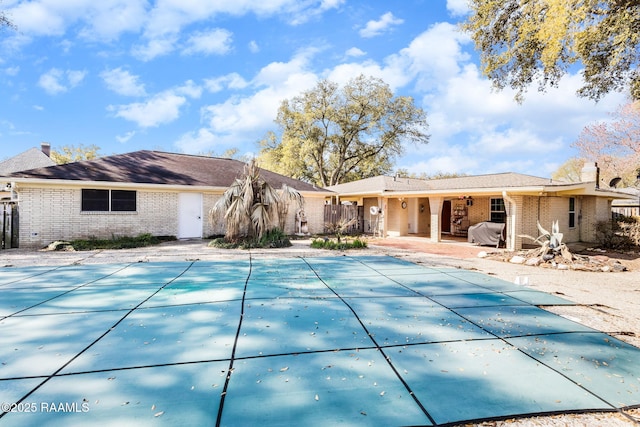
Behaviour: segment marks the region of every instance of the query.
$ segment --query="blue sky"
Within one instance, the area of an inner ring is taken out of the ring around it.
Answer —
[[[3,30],[0,39],[0,161],[48,141],[54,149],[67,145],[97,145],[105,155],[148,149],[199,154],[237,148],[244,155],[258,152],[257,142],[270,130],[277,130],[274,120],[280,102],[315,86],[319,78],[343,83],[362,73],[382,78],[397,95],[412,96],[427,115],[431,137],[429,145],[407,146],[406,154],[397,160],[397,167],[416,173],[450,172],[477,174],[512,171],[547,177],[577,151],[570,147],[585,125],[609,118],[609,113],[625,102],[623,94],[612,94],[596,103],[574,95],[581,83],[578,71],[563,78],[559,87],[540,93],[532,86],[522,106],[513,101],[513,91],[495,92],[480,73],[478,57],[469,36],[459,32],[457,25],[467,14],[466,0],[406,0],[395,2],[372,0],[244,0],[222,1],[182,0],[0,0],[0,4],[19,31]]]

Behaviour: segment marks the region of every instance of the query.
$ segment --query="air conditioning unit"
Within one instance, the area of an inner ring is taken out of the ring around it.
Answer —
[[[380,213],[381,209],[377,206],[371,206],[370,209],[370,214],[373,215],[378,215]]]

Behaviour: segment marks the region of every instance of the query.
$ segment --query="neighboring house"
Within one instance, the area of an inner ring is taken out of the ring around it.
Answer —
[[[636,217],[640,216],[640,190],[632,188],[622,188],[618,190],[630,196],[630,198],[626,199],[619,199],[613,200],[612,205],[612,209],[614,216],[625,216],[629,217],[636,216]]]
[[[0,162],[0,176],[5,176],[12,173],[37,168],[51,166],[55,165],[55,163],[50,157],[50,145],[47,143],[42,143],[40,150],[36,148],[32,148],[15,156]]]
[[[611,200],[629,197],[612,189],[598,189],[598,172],[595,164],[587,164],[583,170],[582,182],[576,183],[559,182],[544,178],[514,173],[506,173],[428,180],[381,176],[333,186],[326,188],[338,194],[331,199],[333,203],[351,203],[363,207],[363,232],[377,233],[382,236],[426,235],[436,242],[441,241],[443,234],[466,235],[468,227],[483,222],[505,223],[505,239],[507,248],[517,250],[530,243],[523,235],[538,236],[537,221],[546,229],[551,229],[552,222],[557,220],[565,242],[595,242],[596,222],[611,220]]]
[[[208,219],[209,210],[234,180],[243,174],[245,163],[236,160],[143,150],[130,153],[12,173],[0,179],[10,183],[16,195],[19,214],[19,247],[41,247],[53,241],[92,237],[133,236],[144,233],[161,236],[175,236],[179,238],[201,238],[225,233],[222,220],[212,225]],[[323,228],[322,208],[330,191],[262,169],[262,177],[277,190],[284,184],[297,189],[304,197],[308,233],[321,233]],[[296,206],[290,206],[286,233],[293,234],[296,230]]]
[[[50,157],[50,144],[42,142],[40,150],[33,148],[0,162],[0,177],[16,172],[36,168],[45,167],[55,165],[55,163]],[[0,183],[0,202],[10,203],[12,197],[11,188],[7,183]],[[2,210],[8,209],[8,206],[4,205]]]

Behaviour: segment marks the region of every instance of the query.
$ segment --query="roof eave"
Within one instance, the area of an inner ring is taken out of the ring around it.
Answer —
[[[53,179],[39,178],[26,178],[12,177],[7,179],[13,183],[20,184],[47,187],[66,187],[119,188],[162,190],[200,191],[219,191],[223,192],[228,187],[216,186],[190,185],[168,184],[142,183],[117,182],[111,181],[96,181],[74,180]]]
[[[175,184],[137,183],[122,182],[102,181],[65,180],[59,179],[34,178],[7,178],[7,180],[18,185],[23,184],[45,187],[52,187],[117,188],[142,189],[169,191],[196,192],[217,192],[222,193],[229,187],[223,186],[191,185]],[[329,190],[323,189],[318,189],[315,191],[303,190],[299,190],[300,194],[306,197],[324,197],[336,194]]]

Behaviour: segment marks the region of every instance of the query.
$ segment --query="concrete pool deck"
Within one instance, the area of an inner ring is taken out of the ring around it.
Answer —
[[[50,254],[48,260],[12,259],[14,266],[0,269],[0,401],[10,404],[0,421],[0,425],[147,425],[292,425],[442,425],[538,414],[613,410],[640,405],[640,350],[606,334],[543,310],[537,306],[572,306],[573,302],[484,274],[448,266],[425,266],[381,255],[309,256],[296,251],[274,259],[255,252],[227,258],[221,253],[209,261],[208,247],[158,246],[139,259],[143,251]]]

